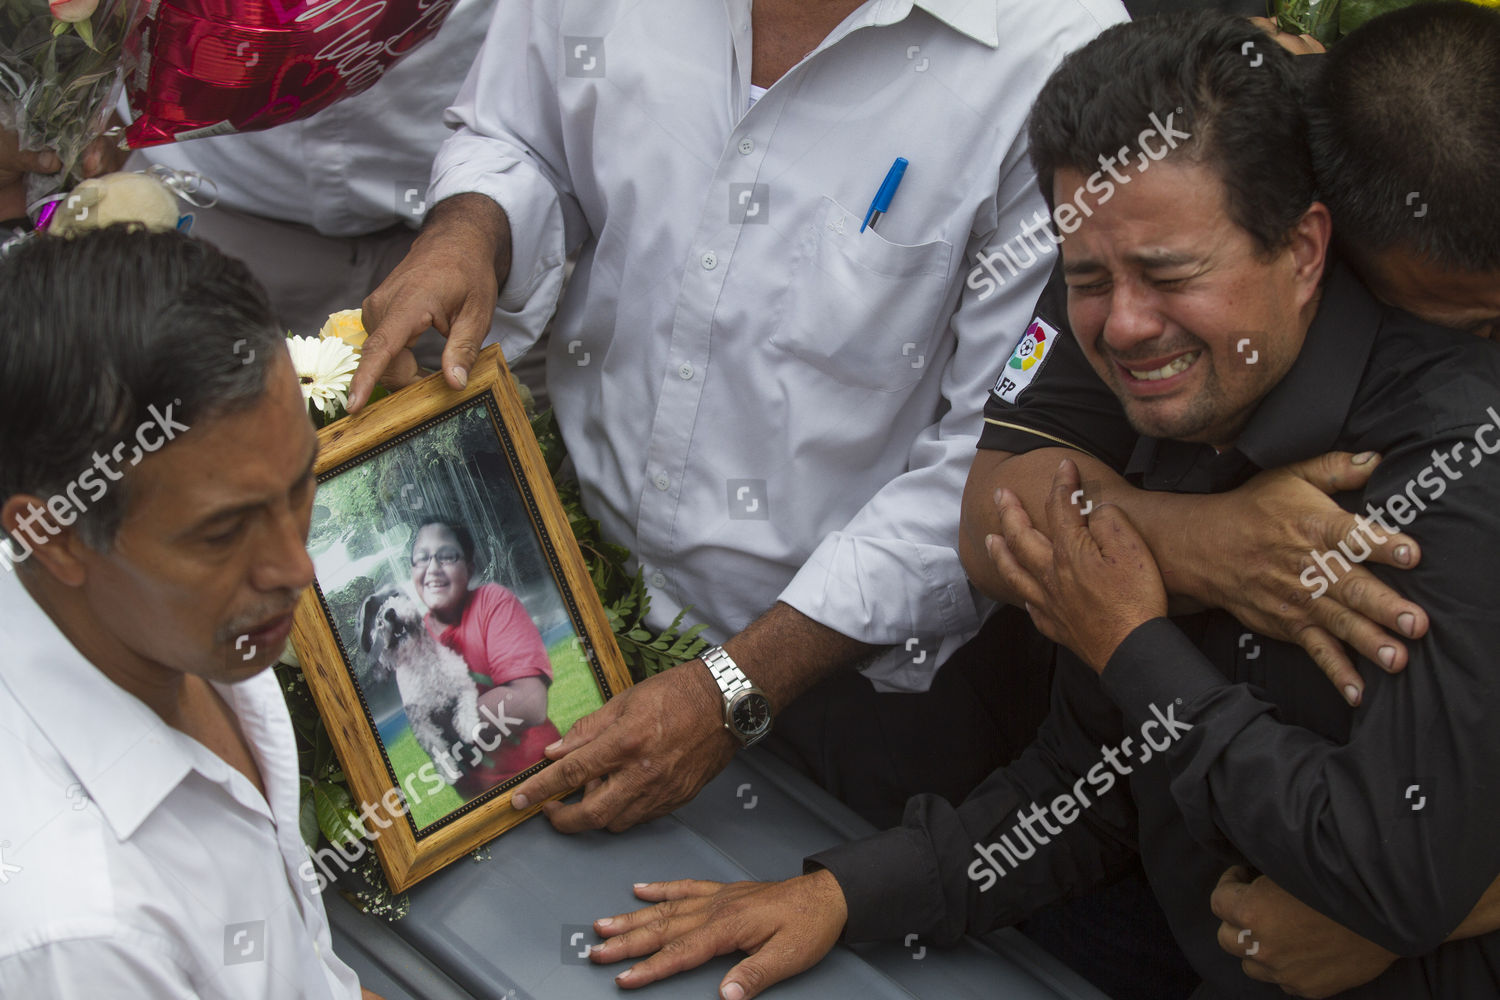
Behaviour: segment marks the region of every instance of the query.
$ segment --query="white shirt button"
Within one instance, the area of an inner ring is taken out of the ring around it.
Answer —
[[[738,145],[739,152],[744,155],[748,155],[752,153],[756,147],[753,139],[747,137],[741,139]]]
[[[663,573],[657,571],[652,574],[650,578],[650,582],[652,586],[659,589],[665,587],[666,583],[666,579]]]
[[[717,265],[717,255],[712,251],[708,251],[703,255],[701,260],[704,270],[713,270]]]
[[[691,380],[695,373],[695,369],[691,363],[685,362],[679,366],[678,372],[679,377],[684,380]]]
[[[655,486],[660,490],[664,491],[668,489],[670,485],[669,477],[664,473],[658,473],[654,480]]]

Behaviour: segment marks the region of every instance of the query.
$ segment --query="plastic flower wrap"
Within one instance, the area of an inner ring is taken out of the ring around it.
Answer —
[[[119,74],[125,41],[137,22],[141,5],[133,0],[0,0],[0,127],[17,131],[21,149],[53,149],[62,160],[63,170],[51,175],[31,175],[28,181],[28,200],[34,204],[78,182],[77,168],[85,147],[102,133],[119,94]]]

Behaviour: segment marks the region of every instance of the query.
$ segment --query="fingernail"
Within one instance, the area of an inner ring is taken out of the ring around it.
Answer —
[[[606,929],[610,927],[614,924],[614,918],[602,918],[595,921],[597,927]]]
[[[1361,691],[1355,686],[1351,684],[1345,686],[1344,692],[1347,702],[1352,706],[1358,706],[1361,699]]]
[[[1356,465],[1362,465],[1367,464],[1376,457],[1376,453],[1372,451],[1365,451],[1353,457],[1352,463]]]
[[[602,951],[605,946],[603,942],[590,946],[589,951],[590,954],[596,954]]]
[[[546,746],[543,751],[549,753],[560,748],[563,740],[559,739]]]
[[[1398,625],[1403,634],[1409,637],[1413,637],[1415,629],[1415,616],[1411,613],[1403,613],[1398,616]]]
[[[61,168],[61,159],[54,153],[49,151],[41,154],[39,158],[39,162],[42,169],[46,171],[55,171]]]
[[[459,388],[466,388],[468,381],[468,372],[461,367],[457,366],[450,367],[450,373],[458,383]]]
[[[1394,551],[1394,556],[1397,562],[1402,565],[1406,565],[1410,563],[1411,555],[1411,551],[1408,545],[1403,544],[1398,546]]]
[[[727,984],[722,988],[721,993],[723,1000],[743,1000],[745,993],[744,988],[738,983],[731,982]]]
[[[647,887],[651,883],[643,882],[633,883],[633,888],[638,890]]]
[[[1396,651],[1394,647],[1390,646],[1382,646],[1378,651],[1378,658],[1383,667],[1388,670],[1392,669],[1396,656]]]
[[[520,794],[515,794],[512,798],[512,807],[518,810],[529,808],[530,802],[527,796]]]

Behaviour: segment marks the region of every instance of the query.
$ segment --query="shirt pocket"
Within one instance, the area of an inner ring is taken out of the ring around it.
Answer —
[[[770,341],[773,346],[801,360],[839,383],[875,390],[897,391],[917,383],[924,375],[932,339],[939,328],[938,315],[948,297],[952,244],[944,239],[912,246],[890,242],[873,230],[858,231],[863,218],[824,195],[815,215],[814,226],[804,232]]]

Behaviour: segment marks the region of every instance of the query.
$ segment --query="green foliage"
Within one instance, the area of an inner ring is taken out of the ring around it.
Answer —
[[[1273,6],[1280,30],[1296,34],[1311,34],[1326,46],[1330,46],[1368,21],[1385,13],[1428,0],[1274,0]],[[1472,0],[1484,4],[1489,0]]]
[[[591,580],[601,600],[625,662],[633,678],[638,681],[693,657],[709,645],[698,637],[706,626],[697,624],[682,632],[686,609],[661,633],[654,633],[644,624],[651,606],[641,570],[632,575],[625,569],[631,554],[626,548],[604,540],[599,523],[585,512],[578,483],[559,474],[567,453],[551,409],[532,418],[531,425],[583,556]]]
[[[330,843],[335,845],[354,843],[367,835],[355,809],[352,797],[345,786],[330,781],[314,784],[309,790],[318,827],[327,834]]]
[[[703,624],[693,625],[685,631],[680,630],[688,608],[679,613],[665,630],[654,635],[644,623],[650,606],[650,599],[644,585],[642,572],[638,571],[631,580],[627,593],[605,607],[611,629],[615,634],[623,657],[633,677],[638,680],[669,668],[695,656],[709,644],[698,636],[707,627]]]
[[[1412,0],[1340,0],[1338,5],[1339,37],[1350,33],[1368,21],[1390,11],[1411,5]]]

